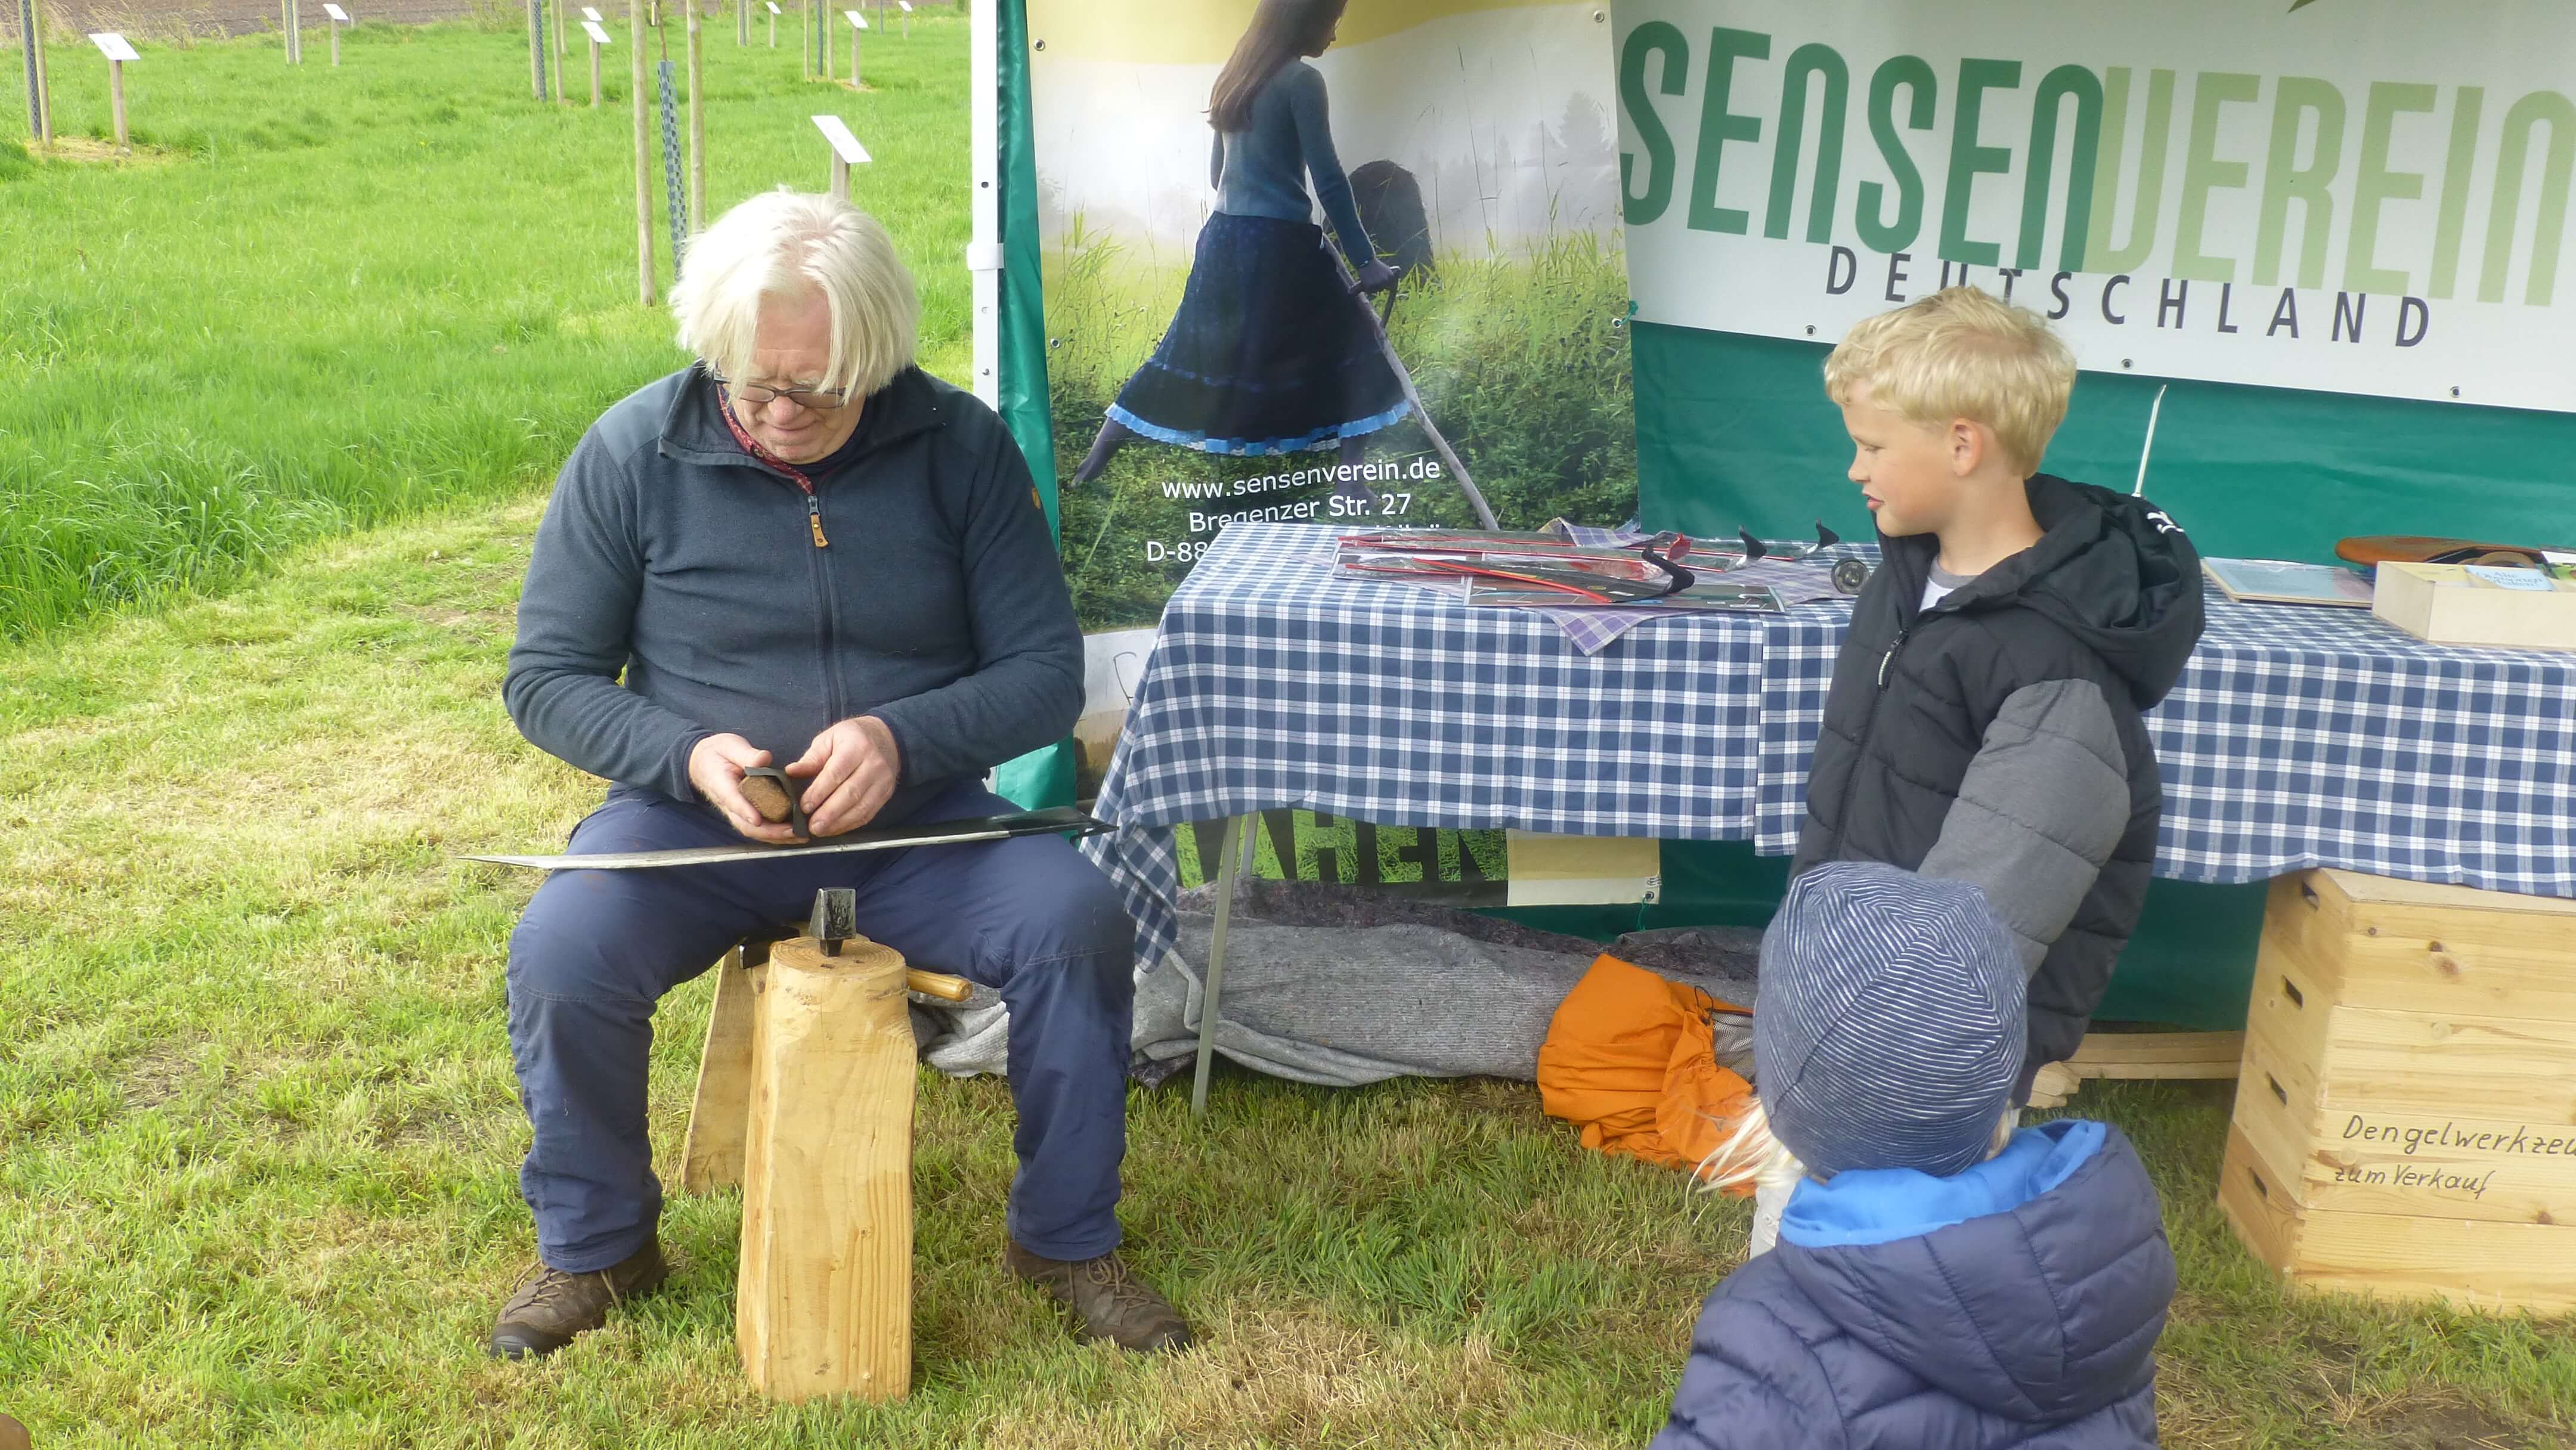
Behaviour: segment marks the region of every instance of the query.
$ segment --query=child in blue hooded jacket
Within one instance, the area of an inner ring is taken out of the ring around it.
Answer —
[[[1771,1140],[1747,1172],[1796,1177],[1774,1248],[1739,1267],[1707,1299],[1658,1450],[2131,1450],[2156,1444],[2153,1350],[2177,1281],[2155,1191],[2126,1137],[2105,1123],[2063,1119],[1998,1137],[2025,1053],[2024,974],[2012,936],[1974,885],[1931,879],[1878,863],[1836,862],[1798,876],[1764,940],[1754,1026],[1760,1122],[1747,1131]]]

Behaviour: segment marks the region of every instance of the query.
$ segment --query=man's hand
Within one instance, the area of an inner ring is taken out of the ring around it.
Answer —
[[[1400,279],[1401,273],[1381,260],[1373,258],[1359,269],[1351,290],[1360,293],[1374,293],[1394,286]]]
[[[737,734],[716,734],[701,740],[693,749],[689,763],[689,778],[701,796],[723,814],[744,837],[771,844],[793,844],[799,840],[790,825],[767,823],[741,792],[745,769],[767,765],[772,757]]]
[[[899,777],[899,751],[889,729],[875,716],[863,716],[837,723],[815,738],[805,755],[784,768],[789,777],[812,778],[801,799],[815,837],[833,836],[868,824],[893,794]]]

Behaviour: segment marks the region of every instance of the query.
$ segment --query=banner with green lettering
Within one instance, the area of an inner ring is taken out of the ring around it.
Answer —
[[[2401,0],[1981,0],[1934,7],[1908,0],[1620,0],[1613,13],[1646,519],[1664,527],[1791,529],[1818,514],[1867,527],[1837,482],[1846,445],[1817,383],[1822,350],[1859,319],[1950,284],[1976,285],[2044,313],[2069,339],[2085,372],[2049,468],[2125,488],[2133,479],[2155,389],[2170,382],[2147,487],[2214,552],[2322,554],[2340,534],[2382,531],[2570,536],[2565,465],[2576,426],[2576,272],[2567,259],[2576,138],[2576,8],[2556,0],[2492,0],[2448,8]]]
[[[2576,144],[2576,7],[2552,0],[2432,8],[2413,0],[2337,0],[2299,12],[2236,0],[2175,0],[2151,6],[2084,0],[1989,0],[1934,8],[1899,0],[1821,5],[1651,0],[1619,7],[1627,224],[1641,320],[1783,337],[1836,337],[1859,317],[1961,281],[2009,296],[2056,319],[2086,368],[2559,410],[2576,409],[2576,274],[2560,278]]]

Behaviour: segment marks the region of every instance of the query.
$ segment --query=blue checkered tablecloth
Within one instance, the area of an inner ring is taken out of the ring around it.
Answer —
[[[1118,828],[1083,845],[1119,885],[1139,926],[1140,963],[1158,963],[1174,939],[1178,825],[1295,806],[1382,824],[1752,842],[1765,855],[1791,852],[1804,806],[1806,772],[1849,607],[1840,601],[1799,606],[1779,615],[1701,614],[1654,620],[1589,657],[1535,611],[1472,608],[1436,590],[1338,576],[1330,527],[1243,523],[1227,528],[1170,602],[1093,813]],[[2158,874],[2194,882],[2247,882],[2311,866],[2576,898],[2576,656],[2426,645],[2358,610],[2234,604],[2212,590],[2203,642],[2173,694],[2149,717],[2167,793]]]

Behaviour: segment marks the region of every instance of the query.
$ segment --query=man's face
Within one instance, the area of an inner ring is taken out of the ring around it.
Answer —
[[[818,291],[764,297],[757,323],[752,358],[734,382],[787,389],[818,387],[826,375],[830,356],[831,319],[828,304]],[[828,457],[850,438],[860,419],[864,400],[853,395],[838,410],[810,411],[783,397],[759,404],[729,393],[728,403],[743,429],[781,460],[795,465],[816,462]]]
[[[1846,428],[1855,445],[1855,457],[1847,476],[1859,486],[1881,532],[1891,537],[1939,532],[1947,524],[1961,485],[1951,431],[1921,424],[1874,406],[1866,388],[1857,390],[1841,409]]]

